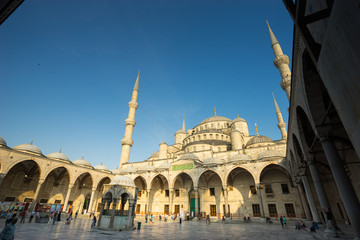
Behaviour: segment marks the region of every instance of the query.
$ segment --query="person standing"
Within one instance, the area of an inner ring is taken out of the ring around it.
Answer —
[[[20,223],[25,223],[26,212],[24,209],[21,214],[21,219]]]
[[[16,217],[11,219],[13,220],[12,221],[6,225],[0,234],[0,239],[3,240],[12,240],[14,239],[16,224],[18,220]]]
[[[280,216],[280,222],[282,226],[283,229],[284,227],[284,225],[283,218],[284,217]]]
[[[283,216],[283,224],[284,228],[287,228],[287,224],[285,216]]]
[[[182,218],[180,214],[179,217],[179,224],[182,224]]]
[[[78,210],[75,214],[75,219],[76,219],[78,215]]]

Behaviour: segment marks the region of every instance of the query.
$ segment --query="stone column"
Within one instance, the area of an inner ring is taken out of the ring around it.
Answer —
[[[129,204],[128,219],[128,228],[131,229],[133,228],[134,224],[134,209],[135,205],[134,202],[136,201],[132,200],[129,199]]]
[[[353,229],[356,237],[360,239],[360,220],[359,216],[360,210],[360,204],[358,199],[355,193],[348,175],[344,167],[344,163],[341,159],[336,148],[333,140],[327,136],[320,136],[319,138],[324,150],[326,156],[336,184],[345,208]]]
[[[303,187],[301,182],[300,181],[297,185],[297,188],[300,199],[300,203],[301,203],[304,214],[304,218],[311,220],[311,215],[309,207],[305,198],[305,195]]]
[[[150,190],[152,189],[148,190],[147,191],[147,212],[149,216],[150,214]]]
[[[171,189],[173,188],[169,189],[169,215],[171,215],[173,211],[172,207],[173,209],[173,189]]]
[[[330,209],[330,205],[326,194],[322,184],[318,170],[315,161],[311,161],[307,160],[309,168],[314,184],[320,203],[322,210],[325,210]],[[338,236],[336,230],[337,228],[335,220],[329,221],[327,220],[325,215],[325,220],[327,224],[327,228],[326,228],[325,232],[333,234],[334,236]]]
[[[263,202],[262,197],[261,188],[259,182],[257,185],[256,183],[257,189],[257,196],[258,194],[260,208],[261,218],[264,218],[265,217],[264,210]]]
[[[228,203],[228,190],[227,186],[225,186],[224,190],[224,194],[225,210],[224,215],[228,218],[230,217],[230,213]]]
[[[302,175],[301,177],[303,185],[304,185],[305,192],[308,200],[311,212],[314,221],[320,223],[321,221],[321,220],[318,213],[314,199],[312,194],[311,189],[309,185],[308,180],[306,175]]]
[[[0,174],[0,188],[1,186],[1,185],[6,175],[7,174],[1,173]]]
[[[68,209],[68,203],[71,192],[71,190],[74,185],[75,184],[69,184],[68,187],[68,189],[64,203],[63,212],[66,213]]]
[[[112,229],[113,229],[114,225],[115,214],[117,202],[117,199],[115,198],[111,199],[113,200],[112,205],[113,203],[112,209],[111,216],[109,224],[109,228]]]
[[[101,221],[105,205],[105,200],[103,199],[102,198],[101,205],[100,213],[97,226],[99,227],[101,225]]]
[[[89,205],[88,212],[91,212],[93,207],[93,203],[95,194],[96,188],[92,188],[92,191],[90,200]]]
[[[29,206],[29,211],[34,211],[36,206],[38,196],[41,189],[42,185],[45,181],[45,179],[39,179],[37,188],[36,189],[33,199],[33,200],[30,207]]]
[[[199,210],[198,201],[198,188],[196,188],[198,187],[194,188],[195,196],[195,209],[194,216],[197,217],[198,217]]]

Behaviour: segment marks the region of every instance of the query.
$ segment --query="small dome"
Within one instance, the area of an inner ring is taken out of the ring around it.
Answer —
[[[183,160],[190,160],[199,161],[199,159],[195,154],[191,153],[186,153],[182,155],[178,160],[178,161]]]
[[[202,121],[200,124],[211,122],[220,121],[230,121],[231,123],[231,120],[225,117],[219,116],[214,116],[209,118],[208,118]]]
[[[258,156],[259,161],[260,160],[266,158],[284,158],[285,156],[285,151],[275,150],[268,150],[263,152]]]
[[[150,157],[151,158],[158,158],[159,156],[159,151],[157,151],[153,153]]]
[[[64,153],[60,152],[53,152],[55,153],[51,153],[46,156],[46,157],[50,158],[63,160],[71,162],[70,161],[70,160]]]
[[[82,158],[83,159],[78,159],[73,161],[73,164],[78,165],[86,166],[91,167],[92,167],[90,163],[84,159]]]
[[[116,175],[118,175],[122,173],[123,172],[119,169],[113,169],[111,172]]]
[[[232,121],[234,122],[246,122],[246,120],[242,118],[240,118],[239,116]]]
[[[110,185],[115,185],[126,186],[135,187],[135,184],[133,180],[129,177],[121,175],[116,175],[114,179],[110,182]]]
[[[254,144],[266,142],[272,142],[272,139],[266,136],[259,135],[261,136],[255,136],[252,138],[247,142],[247,146]]]
[[[124,173],[135,173],[137,170],[138,169],[132,166],[128,167],[128,168],[124,170]]]
[[[216,165],[223,164],[224,162],[224,161],[219,159],[215,157],[213,157],[211,158],[205,159],[203,163],[203,165],[209,165],[207,166],[212,165]]]
[[[20,151],[24,151],[40,154],[42,154],[42,151],[36,146],[32,144],[32,142],[29,144],[22,144],[14,147],[13,149],[20,150]]]
[[[156,168],[156,172],[157,171],[167,170],[170,169],[171,165],[170,163],[164,163],[160,165],[160,166]]]
[[[235,155],[230,158],[229,162],[233,162],[244,161],[252,160],[251,156],[244,154],[238,153],[240,154],[237,154]]]
[[[145,166],[141,166],[137,171],[138,173],[143,172],[147,172],[154,171],[155,169],[155,167],[151,165],[143,165]]]
[[[0,139],[0,145],[7,146],[6,142],[1,136]]]
[[[102,165],[102,162],[100,165],[96,165],[94,168],[94,169],[106,171],[110,171],[109,170],[106,166]]]

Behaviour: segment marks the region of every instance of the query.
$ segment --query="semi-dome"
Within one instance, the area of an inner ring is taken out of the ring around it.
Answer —
[[[109,170],[106,166],[102,165],[102,163],[99,165],[97,165],[93,168],[95,169],[105,171],[109,171]]]
[[[225,117],[219,116],[214,116],[209,118],[208,118],[202,121],[200,124],[211,122],[220,121],[233,121]]]
[[[14,147],[13,149],[19,150],[20,151],[24,151],[33,153],[42,154],[42,151],[36,146],[32,144],[32,142],[29,144],[22,144]]]
[[[284,158],[285,156],[285,151],[275,150],[268,150],[263,152],[258,156],[258,158],[259,160],[267,158]]]
[[[156,171],[161,171],[170,169],[171,165],[170,163],[165,163],[161,164],[158,168],[157,166]]]
[[[137,168],[132,166],[129,167],[124,170],[124,173],[135,173],[137,170]]]
[[[272,142],[272,139],[266,136],[258,135],[260,136],[255,136],[248,141],[247,144],[248,146],[254,144],[266,142]]]
[[[69,161],[70,163],[70,160],[65,154],[60,151],[58,152],[56,152],[48,154],[46,157],[54,159],[58,159],[66,161]]]
[[[137,173],[146,172],[154,171],[155,169],[155,167],[151,165],[147,165],[149,164],[142,166],[136,171]]]
[[[110,185],[117,185],[124,186],[135,187],[135,184],[133,180],[129,177],[121,175],[116,175],[114,179],[110,182]]]
[[[113,169],[111,172],[116,175],[118,175],[122,173],[122,171],[121,170],[116,168],[117,169]]]
[[[216,165],[223,164],[224,162],[224,161],[215,157],[210,157],[212,158],[208,158],[204,160],[203,165],[207,166]]]
[[[238,154],[237,154],[231,157],[229,161],[229,162],[234,163],[242,161],[245,161],[252,160],[251,156],[244,154],[240,153]]]
[[[0,145],[7,146],[6,142],[0,135]]]
[[[92,167],[90,163],[83,158],[82,159],[78,159],[73,161],[73,164],[78,165]]]
[[[182,155],[178,160],[178,161],[183,160],[190,160],[199,161],[199,159],[195,154],[191,153],[186,153]]]
[[[159,156],[159,151],[157,151],[153,153],[150,157],[151,158],[158,158]]]

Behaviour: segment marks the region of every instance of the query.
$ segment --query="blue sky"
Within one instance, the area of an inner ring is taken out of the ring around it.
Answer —
[[[83,156],[93,165],[102,163],[111,169],[117,168],[121,152],[121,141],[125,128],[124,122],[128,113],[128,106],[138,70],[141,70],[140,78],[139,107],[136,113],[136,124],[133,135],[134,143],[130,156],[130,162],[146,160],[162,141],[173,145],[175,133],[181,126],[184,113],[187,128],[193,127],[206,118],[213,116],[213,110],[216,105],[218,115],[234,119],[238,114],[248,122],[250,134],[255,134],[254,124],[257,123],[260,134],[275,139],[281,138],[277,123],[272,96],[274,92],[286,122],[288,103],[285,92],[280,88],[280,74],[273,64],[274,58],[265,21],[268,20],[285,53],[291,58],[293,25],[290,16],[281,1],[142,1],[96,0],[58,1],[34,0],[24,2],[0,27],[0,76],[1,82],[0,95],[2,108],[0,122],[0,134],[11,147],[32,141],[46,154],[58,151],[60,146],[72,161]]]

